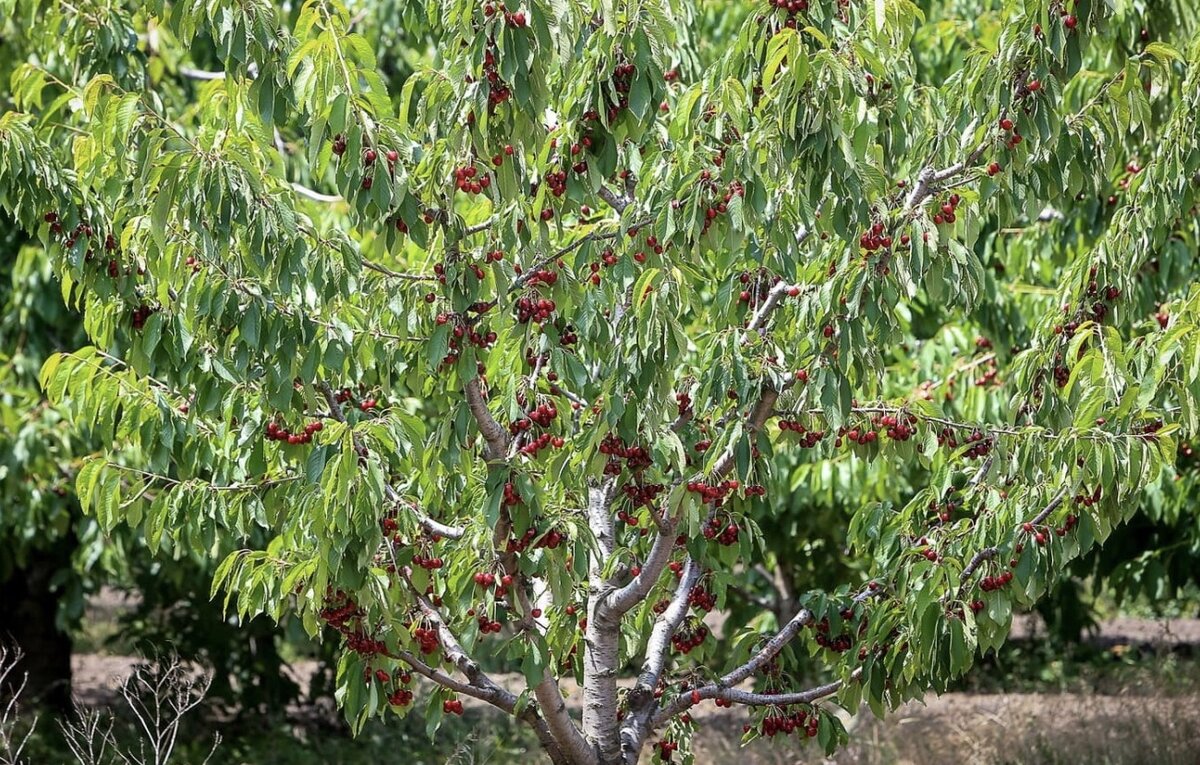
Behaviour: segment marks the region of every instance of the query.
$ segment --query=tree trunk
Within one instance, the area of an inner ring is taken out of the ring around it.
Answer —
[[[72,644],[70,635],[59,628],[56,622],[59,595],[53,578],[69,565],[74,544],[73,536],[60,541],[51,548],[30,550],[25,564],[8,569],[6,578],[0,582],[0,642],[9,647],[17,646],[23,655],[20,663],[10,677],[10,681],[18,685],[24,677],[28,678],[22,695],[23,703],[40,705],[60,713],[70,712],[71,706],[71,662]],[[15,687],[0,688],[0,700],[6,700]]]

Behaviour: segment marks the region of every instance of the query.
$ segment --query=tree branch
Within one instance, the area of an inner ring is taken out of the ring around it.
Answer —
[[[484,399],[480,383],[480,378],[475,376],[464,383],[464,391],[469,408],[477,423],[486,444],[485,452],[489,460],[503,460],[507,451],[508,435],[491,414]]]
[[[569,715],[559,687],[552,674],[547,670],[542,679],[534,688],[534,693],[547,725],[556,742],[569,755],[573,765],[594,765],[598,762],[596,752],[588,743]]]
[[[316,202],[335,204],[345,202],[345,199],[339,195],[330,195],[321,193],[301,184],[293,181],[290,185],[293,190],[300,195]]]
[[[838,680],[800,692],[784,694],[765,694],[749,692],[731,688],[723,688],[715,684],[709,684],[693,691],[701,700],[720,699],[749,706],[784,706],[794,704],[807,704],[834,694],[844,686],[845,682]],[[654,716],[651,727],[658,728],[692,705],[692,693],[675,699]],[[850,680],[857,680],[861,675],[861,669],[856,669],[851,673]]]

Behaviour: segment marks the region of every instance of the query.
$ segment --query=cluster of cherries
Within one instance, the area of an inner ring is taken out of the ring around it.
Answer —
[[[160,308],[148,306],[143,304],[134,309],[131,314],[131,321],[132,327],[136,330],[141,330],[150,316],[157,312]]]
[[[565,170],[549,170],[544,177],[545,181],[549,187],[551,194],[555,197],[561,197],[566,193],[567,175]]]
[[[267,423],[264,436],[269,440],[282,441],[294,445],[311,443],[313,433],[323,430],[323,423],[319,421],[307,423],[301,432],[294,433],[272,421]]]
[[[630,483],[623,486],[623,491],[635,508],[643,506],[652,507],[655,500],[667,488],[662,484],[636,484]],[[638,522],[636,516],[621,510],[617,515],[618,519],[627,524],[636,526]]]
[[[636,71],[634,64],[627,62],[615,65],[611,77],[612,87],[618,95],[616,102],[607,105],[607,116],[609,124],[614,122],[619,115],[621,110],[628,107],[628,96]],[[608,89],[602,88],[601,93],[609,93]],[[592,112],[594,119],[598,119],[599,115]]]
[[[490,176],[484,174],[480,175],[478,169],[472,165],[458,167],[454,171],[455,186],[458,190],[469,194],[476,195],[489,188],[491,181]]]
[[[414,693],[410,689],[402,687],[394,690],[386,697],[390,705],[398,707],[408,706],[414,699]],[[405,685],[412,681],[411,674],[406,672],[400,674],[400,682]]]
[[[459,699],[456,698],[452,699],[448,699],[443,702],[442,709],[444,714],[451,714],[461,716],[463,713],[463,702]]]
[[[519,297],[515,302],[515,311],[518,322],[524,324],[531,322],[540,323],[545,321],[551,317],[556,308],[555,301],[547,298],[540,298],[536,297]]]
[[[1011,570],[995,576],[991,576],[983,577],[980,581],[980,588],[985,592],[990,592],[998,590],[1002,588],[1011,582],[1014,576]]]
[[[484,634],[495,634],[502,631],[503,627],[501,622],[489,619],[486,615],[480,615],[477,620],[480,632]]]
[[[814,641],[820,646],[838,653],[842,653],[851,649],[853,643],[852,638],[848,633],[842,633],[835,637],[831,638],[825,634],[818,632]]]
[[[1009,133],[1009,137],[1005,139],[1005,147],[1010,150],[1021,143],[1023,139],[1011,118],[1005,117],[1000,119],[999,126],[1003,131]],[[988,169],[989,175],[994,175],[1000,172],[1000,164],[993,162]],[[1040,87],[1040,82],[1034,79],[1028,86],[1031,92],[1036,92]],[[1035,83],[1038,87],[1033,87]]]
[[[715,191],[715,181],[710,180],[710,171],[706,170],[701,173],[701,183],[704,184],[706,180],[714,190],[714,195],[705,211],[705,219],[702,229],[702,233],[706,233],[717,218],[728,213],[729,203],[735,195],[743,198],[745,193],[744,185],[737,180],[732,181],[724,192]],[[723,162],[725,149],[721,149],[720,153],[714,158],[714,164],[720,166]]]
[[[332,628],[342,634],[348,647],[351,651],[363,656],[372,656],[386,653],[386,644],[367,634],[359,622],[362,614],[356,603],[343,592],[339,591],[329,598],[332,602],[318,612],[318,617],[324,621]]]
[[[764,736],[771,738],[780,735],[789,735],[795,732],[803,732],[807,737],[811,738],[817,735],[819,727],[819,717],[814,714],[810,716],[806,710],[801,710],[790,714],[776,712],[764,718],[761,724],[761,731]]]
[[[497,69],[495,51],[490,47],[485,53],[483,65],[484,74],[489,86],[488,103],[489,113],[494,112],[495,108],[512,97],[512,91],[500,77]],[[473,118],[473,112],[468,119]]]
[[[88,223],[84,221],[79,222],[70,233],[66,233],[59,216],[57,212],[49,211],[43,215],[43,220],[50,225],[50,230],[53,235],[61,237],[63,246],[68,249],[73,248],[80,238],[91,239],[95,234],[93,227]],[[117,278],[121,272],[120,265],[117,259],[111,257],[106,263],[106,273],[111,278]],[[117,248],[117,241],[114,235],[110,233],[105,236],[103,247],[106,252],[113,253]],[[95,258],[93,249],[89,248],[85,253],[85,262],[92,262]],[[139,267],[138,273],[144,273],[143,269]]]
[[[655,747],[658,751],[659,758],[664,762],[670,762],[674,752],[678,750],[679,746],[677,741],[664,739],[656,743]]]
[[[965,451],[963,456],[969,460],[974,460],[989,455],[994,445],[994,438],[991,436],[986,436],[978,430],[971,433],[967,438],[967,443],[972,445]]]
[[[687,602],[690,607],[709,612],[716,606],[716,597],[702,585],[698,584],[692,587],[689,593]]]
[[[957,221],[956,214],[956,210],[961,200],[958,194],[951,194],[945,202],[943,202],[934,214],[932,220],[935,225],[952,224]]]
[[[538,529],[529,528],[519,540],[509,540],[506,547],[508,552],[525,552],[538,536]],[[537,540],[536,548],[555,549],[566,540],[566,536],[554,528]]]
[[[555,448],[562,448],[565,443],[565,438],[545,432],[540,435],[528,443],[520,447],[518,451],[524,455],[536,458],[542,450],[551,446]]]
[[[779,420],[780,429],[786,432],[794,432],[800,436],[800,446],[804,448],[811,448],[817,445],[825,436],[825,431],[816,429],[812,430],[808,430],[802,422],[791,420]]]
[[[686,392],[680,392],[675,394],[675,398],[678,410],[678,415],[682,417],[692,411],[693,402],[690,395]]]
[[[531,288],[539,284],[544,284],[548,287],[551,287],[558,282],[558,271],[551,271],[547,269],[541,269],[530,274],[527,282]]]
[[[731,546],[737,543],[739,538],[740,527],[731,520],[727,523],[720,518],[714,516],[706,523],[702,532],[705,539],[714,540],[724,546]]]
[[[944,502],[940,503],[935,500],[930,501],[928,507],[938,518],[942,523],[948,523],[952,518],[954,512],[962,507],[960,502],[947,498]]]
[[[511,575],[506,574],[498,578],[492,572],[477,572],[473,577],[473,581],[478,585],[485,588],[491,588],[495,585],[498,595],[502,595],[507,592],[507,589],[512,586],[514,580]]]
[[[609,433],[602,440],[598,448],[600,453],[610,457],[609,465],[612,465],[621,459],[625,459],[625,467],[632,471],[642,470],[652,464],[651,455],[645,447],[636,445],[626,445],[622,439],[614,433]],[[618,474],[620,470],[619,463],[617,469]]]
[[[502,505],[505,507],[512,507],[518,505],[523,504],[523,500],[516,488],[515,484],[510,481],[504,484],[503,489]]]
[[[886,234],[884,224],[880,222],[877,222],[872,225],[871,229],[860,236],[859,243],[860,247],[868,252],[872,252],[882,249],[890,249],[893,243],[892,237]]]
[[[910,413],[901,413],[897,415],[888,414],[876,416],[873,420],[874,425],[885,429],[885,433],[889,439],[897,441],[909,441],[916,432],[917,417]]]
[[[740,482],[735,479],[729,479],[717,484],[709,484],[702,481],[689,481],[686,487],[687,491],[700,494],[702,501],[706,504],[710,503],[718,505],[733,491],[737,490],[740,486]]]
[[[413,637],[417,642],[419,650],[422,654],[427,655],[434,653],[439,647],[439,640],[436,630],[420,627],[413,631]]]
[[[675,651],[685,655],[702,645],[710,633],[708,627],[702,623],[695,625],[689,624],[681,628],[672,638],[672,646]]]
[[[445,562],[441,557],[435,556],[426,557],[418,553],[413,555],[412,562],[416,565],[426,570],[437,570],[443,568]]]
[[[847,441],[854,444],[863,445],[873,443],[878,440],[878,432],[868,427],[854,427],[842,426],[839,430],[837,438],[835,440],[835,446],[840,447]]]

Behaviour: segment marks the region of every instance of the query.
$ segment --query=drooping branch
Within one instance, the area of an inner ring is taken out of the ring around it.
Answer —
[[[411,581],[405,578],[412,596],[418,605],[424,618],[434,625],[445,656],[467,679],[468,684],[481,692],[475,696],[511,713],[516,705],[516,696],[494,682],[467,653],[435,607],[418,590]]]
[[[423,676],[440,686],[460,694],[486,702],[519,719],[529,725],[534,731],[543,749],[555,765],[575,765],[575,760],[567,758],[563,753],[547,722],[539,716],[537,707],[528,705],[518,716],[516,712],[515,697],[494,697],[490,691],[457,679],[431,666],[409,652],[401,651],[392,656],[408,665],[415,672]]]

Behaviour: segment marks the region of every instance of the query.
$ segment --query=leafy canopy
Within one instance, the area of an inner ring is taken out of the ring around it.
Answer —
[[[354,3],[312,0],[291,8],[245,1],[48,4],[2,0],[4,23],[38,51],[12,75],[11,110],[0,117],[0,204],[51,250],[64,301],[82,311],[90,345],[47,362],[41,380],[52,397],[109,449],[77,472],[77,494],[105,529],[132,523],[165,555],[270,539],[224,559],[213,585],[240,613],[297,614],[311,633],[342,641],[339,700],[354,723],[413,706],[413,672],[435,682],[424,716],[432,731],[470,695],[522,718],[556,763],[631,763],[653,735],[660,758],[687,753],[691,706],[711,700],[753,708],[748,736],[806,732],[831,751],[845,736],[831,704],[884,710],[946,683],[1006,636],[1014,607],[1032,604],[1069,560],[1106,539],[1171,472],[1180,434],[1196,430],[1200,295],[1191,285],[1200,181],[1200,50],[1188,2],[682,1]],[[813,486],[864,493],[848,530],[862,576],[796,596],[794,613],[726,625],[721,651],[703,619],[754,576],[782,484],[771,471],[801,462]],[[584,688],[581,720],[563,708],[558,680],[572,675]],[[526,688],[503,688],[483,667],[520,671]],[[616,676],[629,666],[637,680],[619,690]]]

